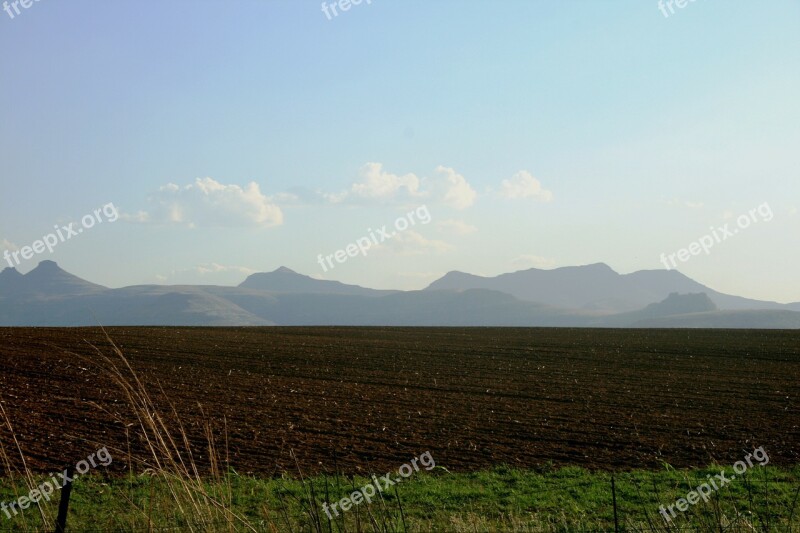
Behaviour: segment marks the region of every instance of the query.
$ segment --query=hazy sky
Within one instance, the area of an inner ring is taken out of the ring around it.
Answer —
[[[286,266],[309,275],[380,288],[421,288],[451,269],[489,275],[518,270],[604,262],[621,273],[664,267],[660,259],[717,232],[712,249],[676,263],[681,272],[720,291],[764,299],[800,302],[800,1],[695,0],[666,18],[655,0],[485,2],[372,0],[326,17],[318,0],[132,1],[40,0],[12,15],[0,10],[0,251],[16,251],[111,202],[121,217],[94,226],[19,264],[24,273],[45,258],[80,276],[113,287],[146,283],[240,283],[248,273]],[[422,205],[431,218],[324,272],[318,260],[382,228]],[[764,204],[749,227],[723,240],[717,229]]]

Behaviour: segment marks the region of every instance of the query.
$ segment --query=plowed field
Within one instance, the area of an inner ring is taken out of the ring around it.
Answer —
[[[175,407],[193,442],[205,443],[202,426],[209,419],[219,432],[218,447],[228,450],[231,466],[241,473],[273,474],[298,471],[289,451],[293,450],[304,475],[322,471],[387,472],[426,451],[449,470],[466,471],[504,463],[524,467],[575,465],[599,469],[658,467],[663,460],[675,466],[704,465],[714,461],[730,465],[757,446],[764,446],[774,464],[800,463],[800,332],[759,331],[534,329],[488,328],[112,328],[108,331],[155,394],[160,387]],[[102,368],[68,353],[75,352],[95,358],[90,342],[110,354],[108,341],[98,329],[0,329],[0,397],[33,469],[51,471],[84,458],[99,447],[145,453],[134,431],[127,440],[124,426],[135,421],[122,393]],[[8,428],[0,434],[10,456]],[[114,466],[122,468],[124,462],[117,451]]]

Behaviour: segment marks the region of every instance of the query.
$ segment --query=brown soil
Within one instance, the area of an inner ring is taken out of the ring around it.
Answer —
[[[731,464],[758,446],[764,446],[774,464],[797,464],[800,453],[800,333],[759,331],[532,329],[498,328],[281,328],[110,328],[109,333],[155,393],[160,385],[173,403],[199,452],[195,459],[206,461],[202,424],[210,419],[219,432],[218,446],[225,450],[225,422],[230,465],[241,473],[298,472],[289,451],[294,450],[304,475],[321,471],[387,472],[426,451],[449,470],[473,470],[501,464],[532,468],[548,463],[603,469],[623,469],[660,466],[663,460],[675,466],[697,466],[715,462]],[[0,329],[0,396],[32,468],[51,472],[83,458],[104,445],[115,451],[115,467],[124,468],[129,443],[123,426],[135,421],[122,393],[101,368],[67,353],[94,354],[89,342],[111,354],[108,342],[98,329]],[[129,441],[134,454],[144,456],[144,446],[134,434]],[[6,428],[0,434],[9,456],[13,451]]]

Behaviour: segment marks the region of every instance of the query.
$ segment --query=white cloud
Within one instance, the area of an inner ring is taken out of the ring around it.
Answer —
[[[555,267],[557,263],[554,259],[527,254],[519,256],[512,261],[512,265],[519,268],[528,268],[551,269]]]
[[[13,243],[3,238],[2,243],[2,248],[5,250],[14,251],[18,250],[18,246]]]
[[[461,220],[453,219],[447,219],[437,223],[437,226],[441,231],[458,235],[465,235],[473,233],[477,231],[477,227],[471,225]]]
[[[371,162],[363,166],[360,173],[360,181],[353,184],[350,189],[350,194],[356,198],[383,200],[421,197],[420,186],[420,179],[411,173],[400,176],[383,170],[382,164]]]
[[[553,200],[553,195],[551,191],[544,189],[540,181],[533,177],[531,173],[523,170],[515,174],[509,179],[501,181],[500,196],[509,199],[531,199],[542,202],[549,202]]]
[[[474,204],[477,194],[464,177],[451,168],[440,166],[435,169],[435,176],[427,178],[421,178],[412,173],[400,175],[386,171],[381,163],[371,162],[362,167],[357,181],[352,184],[349,189],[337,193],[317,192],[313,197],[320,197],[329,203],[355,203],[359,204],[368,203],[403,205],[425,201],[433,204],[440,203],[458,209],[463,209]]]
[[[245,188],[234,184],[226,185],[207,177],[196,179],[194,183],[181,187],[172,183],[163,186],[149,198],[155,206],[151,212],[141,211],[135,214],[127,214],[123,218],[135,222],[146,222],[183,224],[189,227],[212,227],[216,226],[229,227],[256,226],[269,227],[281,225],[283,221],[283,213],[271,198],[262,193],[258,184],[252,181]]]
[[[472,188],[463,176],[457,173],[454,169],[442,166],[437,166],[436,173],[441,177],[433,179],[432,187],[436,195],[444,204],[457,209],[464,209],[473,205],[477,196],[477,192]]]
[[[436,240],[431,240],[412,230],[407,230],[396,234],[390,239],[376,246],[374,249],[380,251],[391,251],[398,255],[419,255],[431,253],[444,253],[455,249],[455,247],[442,241]]]

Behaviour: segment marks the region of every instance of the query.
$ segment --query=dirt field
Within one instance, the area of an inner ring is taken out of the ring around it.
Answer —
[[[108,331],[155,392],[158,382],[174,403],[194,442],[204,443],[201,425],[208,418],[221,430],[226,417],[230,463],[240,473],[298,472],[289,452],[294,450],[304,474],[337,469],[346,472],[387,472],[428,450],[448,470],[465,471],[505,463],[517,466],[576,465],[601,469],[660,467],[663,460],[675,466],[704,465],[714,461],[730,465],[757,446],[764,446],[775,465],[800,463],[800,333],[758,331],[382,328],[113,328]],[[97,329],[0,329],[0,397],[33,469],[51,471],[82,458],[100,447],[128,450],[123,424],[135,421],[120,392],[103,371],[68,354],[68,350],[90,355],[94,352],[85,339],[109,353],[107,340]],[[142,453],[142,443],[132,438],[133,453]],[[0,439],[8,447],[8,430],[3,429]],[[118,455],[114,465],[122,469],[125,458]]]

